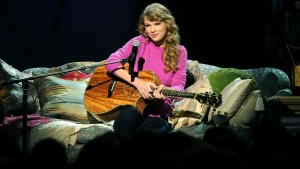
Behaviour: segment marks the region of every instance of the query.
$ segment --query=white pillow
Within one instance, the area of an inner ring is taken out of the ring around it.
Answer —
[[[213,121],[217,126],[221,125],[225,123],[235,114],[242,104],[246,98],[248,96],[251,85],[252,79],[243,79],[237,78],[229,84],[222,90],[220,94],[222,95],[222,104],[216,109],[211,109],[209,113],[208,120],[213,120]]]
[[[252,92],[251,92],[241,106],[233,117],[229,120],[229,124],[231,125],[236,124],[240,124],[253,127],[257,124],[260,112],[256,112],[255,108],[257,103],[257,100],[259,96],[260,93],[261,95],[261,91],[260,90],[256,90]]]

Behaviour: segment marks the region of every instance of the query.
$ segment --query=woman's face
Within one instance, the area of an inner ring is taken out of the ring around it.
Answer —
[[[144,19],[145,31],[148,36],[155,45],[158,46],[165,47],[163,46],[165,41],[167,31],[167,27],[165,22],[155,21],[150,21],[146,19],[146,16]]]

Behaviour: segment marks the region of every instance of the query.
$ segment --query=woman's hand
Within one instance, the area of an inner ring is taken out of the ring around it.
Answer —
[[[156,99],[163,99],[163,101],[166,97],[162,94],[162,90],[166,87],[163,85],[156,86],[155,84],[151,83],[150,82],[150,86],[151,86],[153,90],[152,91],[152,96]]]
[[[162,94],[161,90],[166,87],[164,85],[160,85],[158,86],[151,82],[147,82],[140,79],[136,78],[134,84],[137,89],[141,95],[144,99],[152,100],[163,99],[163,101],[166,97]]]
[[[138,78],[135,78],[133,85],[134,85],[139,92],[141,96],[145,99],[147,99],[151,100],[155,99],[153,95],[151,93],[152,91],[150,85],[153,86],[151,82],[144,81]],[[156,86],[155,84],[154,86]]]

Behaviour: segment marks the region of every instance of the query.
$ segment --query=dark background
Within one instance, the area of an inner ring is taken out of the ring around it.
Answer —
[[[275,67],[281,69],[290,75],[293,64],[291,57],[287,51],[286,44],[299,45],[300,38],[299,33],[300,12],[295,6],[295,0],[261,0],[256,2],[248,1],[200,0],[163,0],[159,1],[143,0],[114,0],[108,1],[92,0],[0,0],[0,58],[19,70],[35,67],[55,67],[69,62],[80,61],[100,61],[105,59],[113,52],[123,45],[131,38],[139,34],[135,30],[139,15],[148,3],[159,2],[167,6],[172,12],[180,29],[181,43],[188,49],[188,58],[203,63],[215,65],[221,67],[247,68],[266,67]]]

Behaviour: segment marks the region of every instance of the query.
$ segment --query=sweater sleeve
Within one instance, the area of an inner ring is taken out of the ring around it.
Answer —
[[[187,58],[187,51],[185,47],[181,45],[180,48],[180,55],[178,61],[178,69],[175,73],[172,79],[172,83],[171,86],[177,90],[182,91],[184,90],[184,88],[186,81],[186,76]]]
[[[122,59],[126,59],[130,56],[132,49],[132,43],[134,39],[133,37],[133,39],[129,40],[124,46],[120,48],[116,51],[110,55],[106,61],[106,63],[110,63],[108,64],[106,64],[105,67],[108,72],[112,72],[117,69],[117,68],[122,66],[122,63],[116,61],[120,61]],[[115,62],[117,63],[112,63]],[[113,64],[110,64],[111,63]]]

